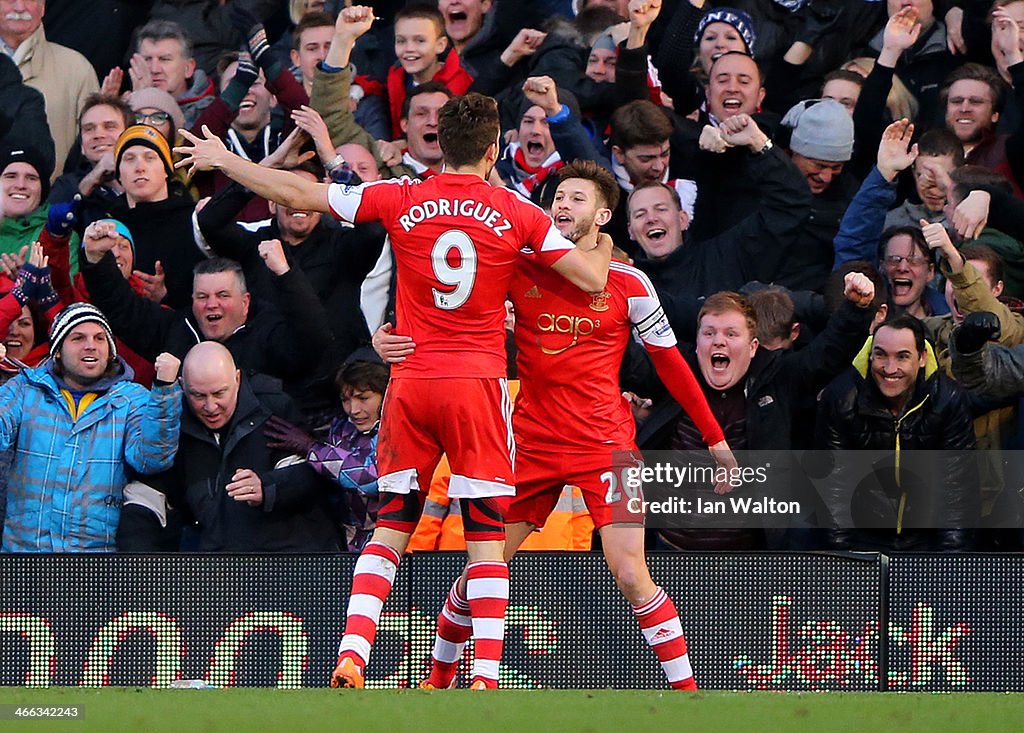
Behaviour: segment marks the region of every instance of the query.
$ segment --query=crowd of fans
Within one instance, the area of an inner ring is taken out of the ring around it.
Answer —
[[[438,110],[453,96],[476,90],[498,99],[506,147],[490,179],[549,209],[560,166],[575,159],[593,160],[613,171],[623,193],[606,229],[625,258],[649,276],[733,450],[891,451],[895,466],[862,485],[842,472],[791,532],[690,528],[650,532],[651,548],[672,549],[1021,550],[1024,484],[1014,463],[1024,374],[1024,0],[733,0],[728,7],[705,0],[443,0],[435,4],[383,0],[364,13],[341,13],[345,3],[310,0],[0,0],[0,325],[5,355],[0,367],[0,471],[5,551],[356,551],[368,540],[377,508],[374,448],[388,371],[369,346],[373,332],[394,329],[394,266],[380,225],[351,226],[263,200],[216,172],[189,173],[175,166],[183,130],[213,132],[236,154],[308,179],[351,184],[401,176],[429,178],[445,166],[437,138]],[[659,382],[640,348],[623,364],[622,381],[644,449],[701,449],[701,433]],[[904,483],[900,460],[914,450],[945,458],[927,486]],[[863,272],[876,284],[872,303],[846,302],[843,276]],[[558,510],[579,513],[568,491]],[[416,547],[451,546],[419,537]]]

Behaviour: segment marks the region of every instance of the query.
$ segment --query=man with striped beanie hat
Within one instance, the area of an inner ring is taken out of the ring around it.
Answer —
[[[4,524],[2,549],[6,552],[46,552],[113,551],[129,470],[148,475],[171,467],[176,452],[181,411],[181,391],[176,381],[180,361],[169,354],[160,354],[155,361],[156,377],[152,391],[130,381],[130,373],[118,358],[110,327],[102,312],[90,304],[78,302],[67,307],[55,317],[50,334],[50,359],[34,368],[24,370],[0,387],[0,451],[14,446],[15,453],[9,476],[7,513]]]

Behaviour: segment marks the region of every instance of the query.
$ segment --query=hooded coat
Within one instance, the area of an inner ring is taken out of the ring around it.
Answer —
[[[95,383],[74,408],[64,381],[54,371],[52,359],[37,367],[23,371],[0,388],[0,451],[14,445],[15,454],[9,478],[7,514],[3,534],[3,552],[66,552],[75,551],[112,552],[129,469],[145,474],[166,470],[172,463],[178,446],[178,426],[181,414],[181,391],[176,382],[148,390],[130,381],[131,374],[122,361],[118,374]]]

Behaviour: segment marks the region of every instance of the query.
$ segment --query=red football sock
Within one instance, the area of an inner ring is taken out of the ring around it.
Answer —
[[[507,564],[501,560],[470,563],[467,569],[467,600],[472,614],[472,631],[475,638],[475,656],[472,674],[472,682],[483,681],[487,687],[497,687],[499,663],[502,655],[505,626],[505,615],[509,598],[509,574]]]
[[[472,623],[469,604],[459,589],[461,574],[455,581],[437,618],[437,625],[434,645],[431,657],[431,670],[427,681],[437,689],[446,689],[451,686],[457,672],[458,665],[465,645],[472,633]]]
[[[363,671],[369,659],[383,605],[391,590],[401,558],[398,552],[383,543],[370,541],[362,550],[355,567],[346,618],[345,630],[339,649],[339,662],[346,657],[352,657]]]
[[[698,690],[688,655],[687,646],[676,607],[660,586],[652,599],[640,606],[633,607],[642,632],[648,644],[654,651],[672,688],[684,690]]]

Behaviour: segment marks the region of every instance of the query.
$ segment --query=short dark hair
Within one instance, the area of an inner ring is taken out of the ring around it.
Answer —
[[[569,179],[582,179],[591,181],[595,186],[603,206],[612,210],[617,207],[619,199],[619,186],[614,176],[608,169],[592,160],[578,159],[565,165],[557,171],[559,183]]]
[[[885,250],[890,240],[895,237],[901,235],[905,235],[909,236],[914,246],[924,254],[934,265],[934,254],[929,247],[920,228],[919,227],[904,225],[906,226],[895,226],[885,229],[882,233],[879,247],[880,259],[883,259]]]
[[[497,143],[500,127],[498,108],[493,98],[472,92],[462,96],[453,97],[440,109],[438,124],[438,140],[447,164],[455,168],[475,164],[481,161],[489,146]]]
[[[906,329],[911,331],[914,335],[915,346],[919,355],[925,352],[926,335],[924,326],[922,320],[905,313],[899,315],[889,316],[877,327],[876,332],[883,327],[887,327],[897,330]]]
[[[243,269],[240,263],[232,259],[221,257],[215,257],[202,260],[196,264],[193,270],[194,277],[207,274],[217,274],[227,272],[234,274],[239,285],[240,289],[243,294],[248,292],[246,281]]]
[[[967,80],[979,81],[988,85],[992,93],[993,112],[1001,113],[1004,107],[1008,86],[995,69],[975,62],[969,62],[958,67],[946,77],[940,88],[939,97],[943,108],[947,107],[950,88],[956,81]]]
[[[796,323],[794,303],[788,291],[779,287],[769,287],[752,293],[747,296],[747,301],[755,313],[757,328],[757,337],[763,343],[780,339],[785,339],[791,336],[793,327]]]
[[[192,42],[183,26],[173,21],[160,19],[156,19],[148,22],[136,31],[134,47],[137,51],[143,40],[158,41],[171,39],[180,42],[182,56],[187,59],[193,58],[193,47]]]
[[[965,261],[971,260],[984,262],[989,273],[993,280],[992,285],[1004,280],[1004,264],[1002,259],[996,251],[987,245],[981,244],[971,244],[963,247],[959,250],[961,255]]]
[[[240,57],[239,51],[235,50],[230,50],[222,53],[218,56],[214,70],[215,82],[219,87],[223,75],[230,65],[239,61]]]
[[[385,364],[378,362],[358,360],[347,363],[340,368],[335,377],[335,386],[339,394],[343,394],[347,388],[356,391],[367,390],[381,394],[385,394],[389,378],[389,369]]]
[[[88,95],[83,103],[78,119],[79,129],[81,126],[81,120],[85,113],[95,107],[102,106],[108,106],[116,110],[122,115],[126,128],[135,124],[135,113],[127,103],[117,96],[107,95],[98,92]]]
[[[634,100],[616,109],[611,118],[612,129],[609,144],[624,151],[640,145],[657,145],[669,140],[673,132],[673,125],[667,114],[650,100]]]
[[[965,160],[963,144],[952,131],[945,128],[935,128],[924,133],[918,141],[918,150],[919,156],[952,156],[955,169],[963,165]]]
[[[445,37],[446,32],[444,16],[436,6],[421,2],[415,2],[407,5],[398,10],[394,16],[394,25],[397,25],[398,21],[404,19],[423,19],[432,21],[437,31],[439,37]]]
[[[301,45],[301,36],[307,30],[312,28],[327,27],[335,27],[335,20],[329,13],[318,11],[314,11],[304,14],[296,25],[292,32],[292,50],[298,51]]]
[[[988,168],[975,165],[964,165],[951,172],[950,177],[953,184],[950,192],[952,200],[958,202],[967,197],[973,189],[995,189],[1013,195],[1013,184],[1002,175]]]
[[[856,84],[858,87],[863,88],[865,81],[865,77],[855,72],[844,69],[837,69],[827,74],[824,78],[822,85],[822,92],[827,83],[837,80],[845,81]]]
[[[714,59],[708,72],[708,78],[710,83],[715,65],[723,59],[732,56],[742,56],[748,58],[754,66],[757,72],[758,84],[760,87],[764,87],[764,74],[760,65],[756,59],[748,53],[744,51],[727,51]]]
[[[401,119],[408,119],[412,99],[421,94],[442,93],[449,99],[454,96],[449,88],[442,82],[435,80],[431,80],[416,86],[409,90],[402,103],[401,112]]]

